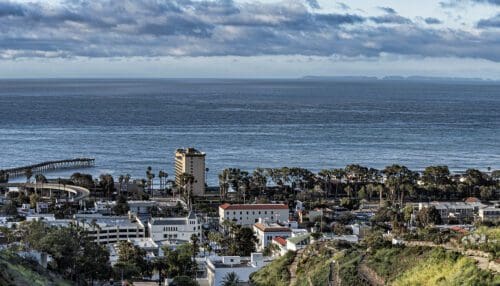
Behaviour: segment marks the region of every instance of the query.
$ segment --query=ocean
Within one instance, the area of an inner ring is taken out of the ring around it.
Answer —
[[[156,172],[162,169],[173,175],[173,163],[175,148],[192,146],[206,152],[209,185],[217,185],[217,175],[223,168],[230,167],[252,170],[257,167],[301,166],[315,171],[355,163],[377,168],[396,163],[421,171],[427,165],[446,164],[454,171],[463,171],[467,168],[500,169],[500,84],[490,83],[433,82],[352,80],[336,81],[326,79],[276,80],[142,79],[52,80],[0,80],[0,169],[44,161],[80,157],[96,157],[96,168],[82,170],[95,175],[106,172],[115,176],[128,173],[135,178],[143,177],[149,165]],[[67,176],[74,171],[48,173],[48,177]]]

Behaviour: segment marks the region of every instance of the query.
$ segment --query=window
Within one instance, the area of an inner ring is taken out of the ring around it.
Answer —
[[[259,222],[258,221],[258,219],[255,219],[255,223]]]

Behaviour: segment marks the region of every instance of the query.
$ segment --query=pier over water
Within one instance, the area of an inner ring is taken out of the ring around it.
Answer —
[[[1,170],[7,174],[8,174],[9,178],[24,176],[29,169],[33,174],[43,173],[57,170],[68,169],[74,169],[89,168],[95,165],[95,158],[75,158],[73,159],[60,160],[52,161],[47,161],[31,165],[13,168],[5,169]]]

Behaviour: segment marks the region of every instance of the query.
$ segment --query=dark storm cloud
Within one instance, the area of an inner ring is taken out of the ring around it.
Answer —
[[[495,29],[484,29],[479,34],[448,28],[437,29],[429,26],[421,26],[398,14],[390,7],[381,7],[384,12],[381,16],[367,17],[353,13],[325,13],[315,8],[311,1],[284,0],[285,2],[271,4],[258,2],[235,3],[231,0],[201,1],[187,0],[168,1],[148,0],[95,1],[84,0],[67,0],[57,7],[41,4],[16,4],[12,2],[0,2],[0,58],[8,59],[24,57],[124,57],[195,56],[228,56],[283,55],[369,57],[377,57],[385,53],[416,56],[443,57],[469,57],[500,61],[499,46],[500,36]],[[480,27],[493,27],[494,18],[480,21]],[[429,17],[426,23],[438,23]]]
[[[495,16],[490,18],[480,20],[477,25],[480,28],[500,28],[500,13]]]

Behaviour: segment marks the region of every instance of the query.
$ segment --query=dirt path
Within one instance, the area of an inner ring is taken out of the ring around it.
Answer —
[[[291,286],[295,285],[297,279],[296,274],[297,271],[298,257],[302,254],[303,250],[304,249],[301,249],[297,251],[293,261],[290,266],[289,268],[290,276],[290,281],[289,285]]]

